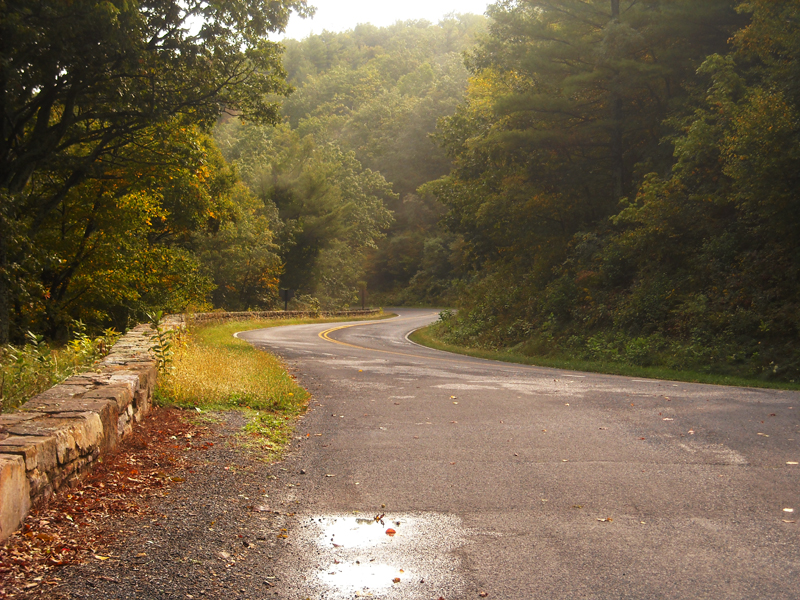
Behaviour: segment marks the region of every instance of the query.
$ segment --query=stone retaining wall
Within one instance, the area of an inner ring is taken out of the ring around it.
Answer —
[[[0,415],[0,542],[9,537],[22,522],[31,507],[44,503],[61,487],[73,484],[83,477],[101,456],[114,450],[120,442],[131,435],[135,423],[140,421],[150,409],[157,376],[156,363],[150,352],[152,330],[149,325],[138,325],[119,339],[110,352],[92,371],[73,376],[30,400],[15,412]],[[162,323],[166,329],[181,329],[187,320],[202,321],[259,318],[287,318],[308,317],[310,313],[294,311],[270,311],[245,313],[211,313],[168,316]],[[378,309],[319,314],[326,316],[364,316],[379,313]]]
[[[307,318],[313,315],[307,311],[253,311],[251,312],[217,312],[193,314],[187,318],[192,321],[199,322],[218,320],[237,320],[260,319],[278,319]],[[357,310],[341,311],[321,311],[315,315],[321,317],[354,316],[368,316],[377,314],[381,311],[378,309]]]

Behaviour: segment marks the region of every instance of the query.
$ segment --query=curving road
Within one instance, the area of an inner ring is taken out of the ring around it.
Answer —
[[[631,379],[493,362],[434,351],[409,342],[405,335],[437,318],[433,311],[398,309],[399,318],[348,326],[306,325],[241,333],[240,337],[283,356],[314,396],[285,467],[290,476],[280,500],[298,507],[293,526],[288,528],[289,549],[279,559],[280,597],[444,599],[483,597],[507,599],[642,598],[800,598],[800,397],[799,393]]]

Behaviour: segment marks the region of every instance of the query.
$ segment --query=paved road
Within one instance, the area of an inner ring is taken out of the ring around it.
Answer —
[[[800,397],[798,393],[642,380],[498,363],[442,353],[411,344],[405,334],[435,319],[435,312],[399,309],[399,318],[342,328],[323,334],[331,325],[285,327],[239,334],[245,339],[283,355],[313,395],[312,408],[299,430],[303,440],[285,465],[291,475],[283,500],[298,503],[296,521],[286,531],[292,552],[280,559],[281,597],[445,599],[487,597],[504,599],[647,598],[800,598]]]

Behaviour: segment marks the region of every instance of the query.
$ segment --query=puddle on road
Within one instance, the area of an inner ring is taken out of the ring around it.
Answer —
[[[371,563],[364,564],[347,562],[347,563],[332,564],[320,573],[319,578],[324,585],[342,595],[347,596],[353,595],[366,596],[379,594],[389,588],[402,585],[404,582],[413,581],[416,575],[391,565]]]
[[[459,519],[448,515],[430,513],[365,515],[360,513],[319,515],[301,518],[295,557],[306,563],[289,567],[290,576],[281,578],[290,587],[282,591],[290,597],[310,597],[329,600],[339,600],[362,597],[409,600],[459,596],[464,585],[460,577],[460,561],[453,551],[465,542]]]
[[[316,523],[323,531],[319,540],[320,546],[351,548],[366,548],[375,546],[383,542],[391,541],[399,532],[402,521],[388,523],[385,518],[367,518],[355,516],[337,516],[333,517],[316,518]],[[394,531],[391,536],[385,532],[390,529]]]

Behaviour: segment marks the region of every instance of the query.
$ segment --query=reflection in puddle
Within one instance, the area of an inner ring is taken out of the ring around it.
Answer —
[[[297,549],[290,564],[284,566],[286,575],[282,578],[281,597],[323,600],[352,600],[357,597],[385,600],[429,600],[433,598],[462,596],[464,582],[459,573],[459,558],[451,552],[464,543],[464,533],[457,517],[438,513],[394,513],[385,515],[372,513],[331,513],[300,518],[298,535],[293,539]]]
[[[348,548],[367,548],[390,542],[395,535],[401,535],[400,521],[390,522],[385,520],[358,517],[340,516],[336,517],[317,518],[314,523],[324,531],[319,539],[320,546]],[[395,532],[391,536],[386,533],[390,528]]]
[[[401,583],[414,576],[402,569],[383,564],[369,563],[365,564],[348,562],[337,564],[332,564],[319,575],[320,579],[325,585],[335,589],[342,594],[351,594],[355,593],[368,594],[373,591],[377,592]]]

